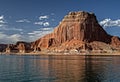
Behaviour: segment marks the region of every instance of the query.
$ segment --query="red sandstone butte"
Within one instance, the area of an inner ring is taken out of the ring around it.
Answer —
[[[37,40],[32,43],[32,48],[40,48],[41,50],[46,49],[55,49],[60,50],[81,49],[91,49],[89,50],[99,49],[103,50],[106,45],[109,46],[111,45],[115,47],[119,47],[116,45],[120,45],[120,41],[118,37],[113,37],[106,33],[106,32],[99,24],[97,20],[95,15],[92,13],[90,13],[82,11],[80,12],[71,12],[63,18],[63,19],[59,24],[54,30],[53,32],[44,36]]]

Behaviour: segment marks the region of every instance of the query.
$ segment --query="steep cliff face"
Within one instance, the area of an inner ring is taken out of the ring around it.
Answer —
[[[102,41],[108,43],[110,42],[110,37],[98,23],[97,19],[96,21],[96,16],[93,14],[85,12],[71,12],[67,15],[66,15],[62,21],[54,31],[55,38],[60,42],[58,43],[62,43],[68,40],[76,39],[82,41],[87,42],[98,41]]]
[[[55,39],[53,33],[49,34],[48,34],[41,38],[32,43],[32,48],[35,49],[37,47],[41,49],[47,49],[48,47],[55,46],[58,44],[57,40]]]
[[[41,49],[55,48],[56,49],[60,48],[63,49],[63,48],[68,49],[80,48],[81,49],[83,48],[86,49],[82,46],[86,46],[91,49],[93,47],[89,47],[92,45],[88,44],[94,41],[102,42],[108,44],[110,44],[112,39],[111,40],[112,36],[108,35],[104,30],[99,24],[97,20],[95,15],[92,13],[85,12],[81,11],[83,12],[71,12],[67,15],[64,18],[60,23],[54,30],[51,34],[47,34],[47,35],[39,39],[32,43],[32,46],[33,48],[38,47]]]

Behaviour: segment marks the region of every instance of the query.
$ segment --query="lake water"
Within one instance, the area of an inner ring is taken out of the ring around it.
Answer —
[[[78,55],[74,56],[69,55],[67,56],[24,56],[6,55],[0,55],[0,82],[120,82],[120,56],[76,56]]]

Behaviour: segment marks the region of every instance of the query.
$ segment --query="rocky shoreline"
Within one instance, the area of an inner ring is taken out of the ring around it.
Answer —
[[[118,51],[108,52],[104,52],[104,51],[96,53],[97,51],[96,52],[90,51],[92,52],[88,51],[82,52],[83,53],[77,52],[54,52],[50,51],[52,52],[48,51],[50,52],[46,51],[39,51],[41,52],[37,52],[23,53],[18,53],[10,52],[12,53],[1,52],[0,55],[19,55],[24,56],[25,55],[32,56],[30,55],[37,56],[42,56],[40,55],[44,56],[49,55],[47,56],[53,55],[57,56],[58,54],[58,56],[71,55],[71,56],[74,55],[87,56],[120,56],[120,52]]]

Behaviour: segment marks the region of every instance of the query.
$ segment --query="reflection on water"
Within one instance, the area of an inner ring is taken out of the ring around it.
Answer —
[[[65,56],[14,56],[16,55],[10,56],[0,55],[0,82],[119,82],[120,80],[120,63],[119,65],[120,60],[120,56],[76,56],[69,56],[71,55]]]

